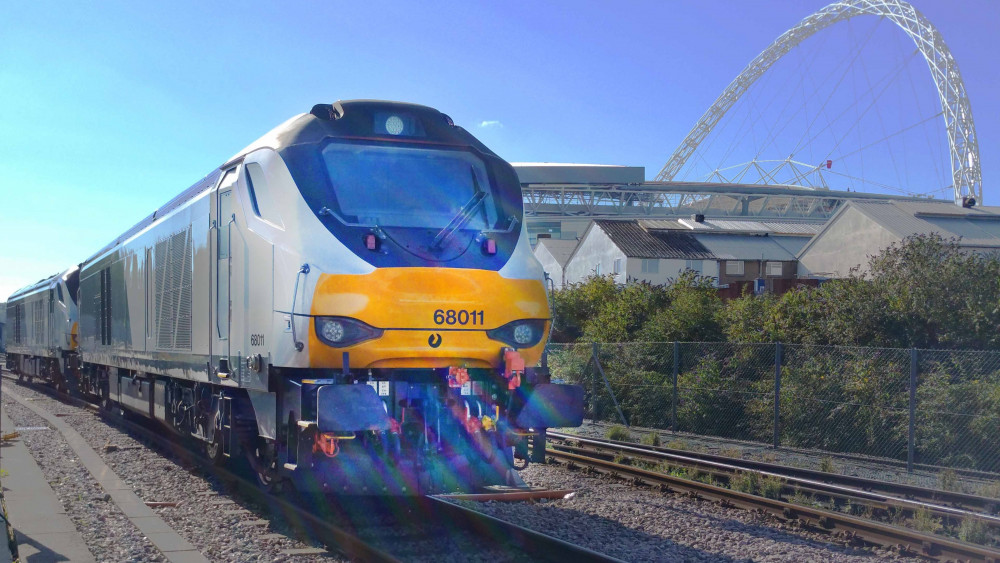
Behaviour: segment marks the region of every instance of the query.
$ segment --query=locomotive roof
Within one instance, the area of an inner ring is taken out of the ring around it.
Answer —
[[[18,298],[26,296],[40,289],[46,288],[51,285],[54,281],[64,276],[78,268],[78,266],[74,266],[64,271],[50,276],[29,285],[19,289],[8,297],[8,302]]]
[[[253,150],[266,147],[277,150],[296,144],[317,142],[329,137],[348,136],[362,136],[357,132],[371,129],[371,117],[376,112],[390,112],[403,113],[419,117],[424,125],[440,125],[429,135],[442,140],[472,144],[473,137],[454,125],[450,117],[430,107],[411,103],[373,100],[350,100],[315,105],[310,112],[295,116],[270,131],[234,155],[223,167],[238,160]],[[480,150],[486,149],[475,143]]]
[[[216,169],[140,221],[82,262],[81,266],[96,259],[141,231],[166,214],[215,184],[223,170],[240,161],[246,154],[261,148],[279,149],[296,144],[317,142],[328,137],[347,136],[363,127],[371,127],[369,123],[372,113],[376,111],[398,112],[418,116],[426,127],[431,127],[436,137],[453,142],[475,146],[480,151],[491,154],[489,150],[461,128],[454,126],[451,118],[435,109],[425,106],[410,103],[372,100],[351,100],[315,105],[309,113],[299,114],[285,121],[237,153]]]

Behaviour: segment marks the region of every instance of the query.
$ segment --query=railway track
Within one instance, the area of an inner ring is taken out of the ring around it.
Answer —
[[[460,505],[446,497],[426,496],[411,500],[396,499],[406,507],[392,506],[377,523],[350,521],[347,513],[370,512],[377,503],[364,504],[364,508],[347,511],[339,510],[340,504],[325,498],[275,495],[266,491],[237,471],[215,465],[204,456],[189,449],[178,449],[178,440],[164,435],[145,425],[111,413],[86,400],[58,392],[47,385],[22,381],[3,370],[3,378],[72,405],[89,410],[109,423],[164,452],[180,456],[183,460],[217,476],[235,489],[237,493],[260,506],[267,506],[271,515],[276,515],[325,546],[329,551],[338,552],[355,561],[378,562],[395,562],[420,556],[407,550],[406,540],[416,535],[436,537],[455,533],[459,529],[465,536],[460,543],[464,545],[481,545],[484,549],[495,550],[501,548],[521,557],[545,561],[604,562],[619,561],[599,553],[482,513]],[[390,521],[397,516],[399,521]]]
[[[1000,528],[1000,518],[995,514],[997,501],[963,494],[881,482],[771,464],[620,442],[579,437],[550,431],[547,455],[569,467],[625,479],[636,485],[642,485],[766,513],[804,527],[826,530],[852,544],[874,544],[893,548],[904,554],[942,560],[1000,561],[1000,550],[924,533],[842,513],[783,501],[797,493],[838,506],[870,507],[871,514],[911,514],[915,511],[926,511],[945,522],[956,523],[964,519],[975,519],[994,529]],[[741,474],[750,473],[780,479],[780,484],[769,498],[666,473],[664,468],[682,468],[713,483],[728,483]]]
[[[550,436],[558,443],[565,445],[571,442],[586,444],[615,453],[632,452],[662,461],[670,461],[680,465],[703,468],[709,471],[713,466],[730,467],[777,475],[790,481],[799,480],[820,483],[868,492],[878,492],[903,499],[973,511],[989,515],[1000,515],[1000,499],[916,486],[907,484],[889,482],[752,460],[740,459],[727,456],[674,449],[660,446],[648,446],[631,443],[580,437],[551,431]]]

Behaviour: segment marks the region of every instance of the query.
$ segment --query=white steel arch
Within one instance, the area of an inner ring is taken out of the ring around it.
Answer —
[[[829,5],[804,19],[791,29],[783,34],[744,68],[699,120],[656,177],[656,181],[671,181],[715,126],[757,79],[761,77],[774,63],[810,36],[836,23],[861,15],[873,15],[886,18],[902,29],[913,41],[926,60],[938,92],[949,143],[955,201],[959,204],[965,196],[974,196],[977,203],[982,203],[981,173],[978,146],[969,100],[957,64],[941,35],[925,16],[904,0],[843,0]]]

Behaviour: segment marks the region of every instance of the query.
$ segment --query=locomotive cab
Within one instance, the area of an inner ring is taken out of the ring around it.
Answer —
[[[544,449],[544,427],[581,424],[583,395],[577,387],[552,385],[534,365],[540,360],[551,323],[541,271],[526,244],[520,186],[513,169],[441,113],[418,105],[354,102],[318,107],[315,140],[292,143],[280,153],[311,211],[329,234],[371,269],[364,273],[302,272],[303,279],[314,277],[302,353],[308,353],[309,368],[301,378],[285,369],[281,420],[287,420],[288,444],[282,466],[296,471],[304,463],[311,467],[307,477],[329,490],[350,491],[368,474],[380,474],[381,494],[411,494],[417,491],[469,489],[486,484],[523,485],[513,470],[515,455],[526,459],[528,438],[541,438],[536,449]]]

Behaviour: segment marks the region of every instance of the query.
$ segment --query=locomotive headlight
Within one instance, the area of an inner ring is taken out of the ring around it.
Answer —
[[[379,337],[383,334],[383,330],[366,324],[358,320],[345,317],[315,317],[315,331],[318,338],[327,345],[334,347],[347,347],[361,342]]]
[[[321,319],[319,322],[319,327],[320,333],[323,339],[334,343],[338,343],[342,341],[346,333],[343,323],[334,319]]]
[[[513,333],[514,340],[517,344],[524,345],[528,344],[534,340],[538,341],[534,337],[534,332],[531,326],[526,323],[522,323],[515,326]]]
[[[498,328],[487,331],[487,336],[492,339],[501,341],[516,348],[521,348],[532,347],[539,343],[544,333],[546,320],[538,319],[530,319],[514,321]]]

